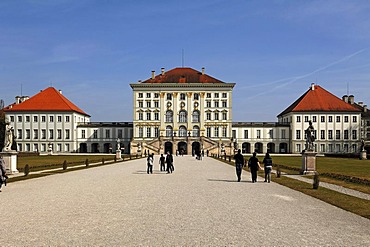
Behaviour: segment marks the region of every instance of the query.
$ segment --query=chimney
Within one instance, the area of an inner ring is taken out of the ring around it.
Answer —
[[[165,73],[165,68],[162,67],[161,70],[161,75],[163,76]]]
[[[363,107],[363,102],[358,102],[358,105],[362,107]]]
[[[206,68],[202,67],[202,75],[206,74],[205,73],[205,69]]]
[[[22,98],[20,96],[16,96],[15,98],[16,104],[20,104],[21,102],[20,98]]]
[[[62,94],[62,90],[59,90],[59,93]]]
[[[353,105],[354,103],[354,96],[352,95],[351,94],[348,98],[348,103]]]
[[[348,95],[344,95],[342,98],[343,101],[347,103],[348,103]]]
[[[152,74],[152,75],[151,79],[155,79],[155,71],[153,69]]]
[[[364,105],[363,108],[363,112],[367,112],[367,105]]]
[[[314,91],[315,89],[315,84],[313,83],[311,83],[311,90]]]

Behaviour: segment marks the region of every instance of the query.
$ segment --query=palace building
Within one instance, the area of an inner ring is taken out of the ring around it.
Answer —
[[[260,153],[301,153],[305,148],[306,139],[305,132],[311,120],[315,131],[315,151],[319,153],[358,153],[364,144],[364,148],[370,151],[370,113],[362,102],[355,103],[353,95],[339,98],[318,85],[312,84],[300,97],[277,116],[278,122],[232,122],[232,92],[235,84],[222,81],[206,74],[204,68],[199,71],[189,68],[175,68],[167,71],[163,68],[157,76],[153,70],[150,79],[129,84],[133,91],[133,120],[126,122],[90,122],[90,116],[66,98],[60,90],[50,87],[31,97],[26,96],[16,97],[15,103],[4,108],[5,115],[14,129],[18,152],[61,153],[73,152],[88,153],[113,153],[119,146],[124,154],[153,153],[157,154],[176,151],[186,154],[195,154],[203,151],[221,155],[234,153],[237,149],[241,149],[243,154]]]

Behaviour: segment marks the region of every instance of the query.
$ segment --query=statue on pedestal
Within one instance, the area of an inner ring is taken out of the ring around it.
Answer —
[[[309,151],[313,151],[314,149],[314,143],[315,139],[314,132],[314,127],[312,125],[312,121],[309,121],[309,126],[305,131],[307,137],[306,138],[306,150]]]
[[[14,139],[14,135],[13,131],[14,131],[13,127],[11,126],[9,121],[6,121],[5,132],[4,146],[2,151],[4,152],[11,151],[12,149]]]

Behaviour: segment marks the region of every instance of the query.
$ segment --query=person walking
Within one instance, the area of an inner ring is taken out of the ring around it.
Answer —
[[[259,160],[258,160],[256,152],[254,152],[252,157],[250,158],[248,162],[248,166],[251,172],[252,178],[252,183],[258,182],[257,181],[257,171],[259,170],[260,166]]]
[[[165,158],[163,154],[161,154],[159,161],[160,167],[160,171],[165,171]]]
[[[242,150],[238,149],[238,153],[235,155],[234,156],[236,171],[238,182],[242,181],[241,180],[241,177],[242,171],[244,164],[244,158],[242,154],[241,155],[241,151]]]
[[[271,179],[272,163],[272,159],[269,154],[270,153],[266,153],[264,158],[262,162],[264,165],[265,178],[264,182],[266,182],[270,183]]]
[[[152,174],[153,172],[154,155],[154,154],[153,152],[151,155],[149,153],[147,160],[147,174],[150,174],[148,173]]]
[[[167,169],[167,173],[172,173],[174,170],[173,161],[173,157],[172,155],[168,150],[166,158]]]
[[[6,170],[5,163],[2,156],[0,156],[0,193],[1,191],[2,185],[5,184],[6,186],[6,179],[9,177],[6,174]]]

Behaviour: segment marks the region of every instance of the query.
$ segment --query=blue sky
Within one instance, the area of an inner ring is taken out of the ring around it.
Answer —
[[[162,0],[78,0],[1,0],[0,7],[0,97],[7,105],[14,102],[14,97],[21,94],[31,96],[50,86],[61,89],[66,97],[90,115],[92,121],[132,121],[132,91],[129,84],[150,78],[152,69],[159,73],[162,66],[167,70],[182,66],[182,50],[184,50],[184,66],[200,70],[205,66],[207,74],[223,81],[236,83],[233,93],[233,121],[277,121],[276,116],[305,92],[313,81],[340,98],[348,92],[355,96],[355,100],[370,104],[370,1],[326,1],[274,0],[264,1],[228,0],[224,1]]]

